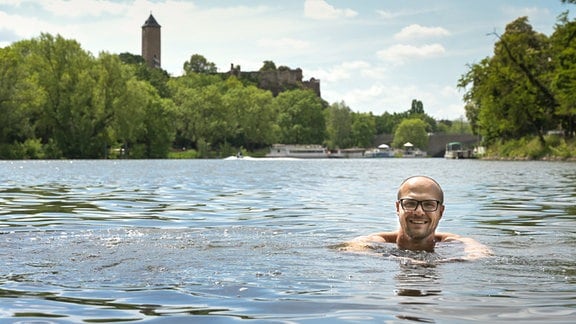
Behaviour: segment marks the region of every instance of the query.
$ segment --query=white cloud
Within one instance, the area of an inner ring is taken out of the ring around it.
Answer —
[[[454,96],[461,96],[462,94],[458,89],[452,86],[444,86],[439,93],[443,96],[447,97]]]
[[[331,19],[346,18],[351,18],[357,16],[358,14],[357,12],[351,9],[339,9],[329,4],[324,0],[305,0],[304,7],[304,13],[306,17],[314,19],[327,20]]]
[[[361,75],[363,77],[374,80],[385,80],[390,79],[390,71],[389,67],[383,66],[375,66],[377,67],[372,67],[362,70]]]
[[[531,7],[521,7],[507,6],[503,6],[503,12],[511,17],[516,17],[527,16],[531,18],[540,17],[548,17],[552,14],[550,12],[547,8],[535,7],[537,6]]]
[[[274,48],[286,50],[306,50],[310,47],[310,43],[305,41],[286,37],[282,38],[277,39],[273,38],[262,39],[258,41],[258,45],[267,49]]]
[[[376,115],[386,112],[390,113],[407,111],[410,107],[412,100],[415,99],[422,101],[424,105],[424,109],[427,114],[438,119],[447,119],[452,120],[464,115],[464,110],[461,96],[454,87],[438,85],[439,84],[417,84],[413,83],[403,84],[387,81],[389,82],[381,82],[367,83],[362,85],[345,87],[345,90],[327,89],[322,92],[325,99],[330,103],[344,101],[353,111],[370,111]]]
[[[517,6],[507,5],[503,5],[501,10],[505,17],[501,24],[503,27],[520,17],[526,16],[529,20],[529,22],[536,31],[548,34],[553,33],[555,25],[550,22],[556,20],[558,13],[552,11],[541,4],[537,6],[522,6],[525,2],[518,2]],[[570,9],[571,6],[565,4],[560,7],[566,10]],[[575,17],[571,10],[569,17]]]
[[[379,9],[375,10],[376,14],[382,19],[387,20],[391,20],[401,18],[405,20],[409,17],[428,16],[431,14],[435,14],[438,10],[437,8],[433,8],[410,6],[403,8],[397,8],[393,11],[389,10],[385,10]]]
[[[42,32],[51,32],[58,29],[56,27],[44,21],[38,19],[34,17],[28,17],[17,15],[10,15],[0,11],[0,20],[5,27],[5,33],[11,33],[12,36],[17,35],[17,38],[30,38],[38,36]]]
[[[337,82],[343,80],[350,79],[351,77],[350,71],[347,70],[340,67],[336,67],[326,70],[325,69],[313,70],[306,72],[307,75],[313,75],[314,78],[321,80],[323,84],[328,84]]]
[[[352,78],[355,73],[361,73],[366,70],[370,69],[370,63],[363,61],[349,61],[332,67],[329,69],[320,69],[316,70],[304,71],[306,73],[306,77],[309,75],[317,79],[321,80],[323,84],[326,83],[336,82]]]
[[[348,92],[345,96],[348,100],[346,101],[355,102],[371,102],[375,98],[381,97],[386,91],[386,89],[383,85],[375,84],[367,88],[361,89],[354,89]]]
[[[15,7],[19,6],[22,2],[22,0],[2,0],[2,4],[4,5],[15,6]]]
[[[386,19],[392,19],[396,17],[400,16],[400,14],[387,11],[383,10],[377,10],[376,12],[381,18]]]
[[[386,85],[380,83],[376,83],[364,88],[355,88],[338,95],[343,97],[345,102],[351,107],[354,107],[353,110],[370,111],[378,115],[386,111],[391,112],[401,112],[409,109],[411,101],[419,90],[413,86]]]
[[[440,44],[434,44],[419,46],[407,45],[401,44],[397,44],[392,46],[388,48],[377,52],[378,57],[383,60],[400,64],[404,63],[406,60],[413,59],[435,57],[439,56],[445,53],[445,48]]]
[[[97,16],[104,14],[117,14],[124,11],[129,7],[125,4],[110,1],[90,0],[75,1],[53,0],[41,0],[36,2],[47,11],[57,16],[66,17],[74,17]]]
[[[438,119],[447,119],[452,120],[465,114],[463,101],[462,100],[462,94],[454,86],[427,85],[421,99],[423,102],[425,111],[430,115]]]
[[[447,36],[451,34],[445,29],[441,27],[428,27],[422,26],[418,24],[413,24],[403,28],[401,31],[394,35],[394,38],[398,40],[408,40],[412,39],[425,38]]]

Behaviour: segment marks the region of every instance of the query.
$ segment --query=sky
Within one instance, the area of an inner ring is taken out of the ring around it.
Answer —
[[[0,0],[0,47],[8,46],[14,42],[37,37],[43,32],[77,41],[82,47],[96,57],[102,52],[141,54],[141,27],[151,13],[161,26],[161,66],[173,76],[181,76],[183,63],[195,54],[200,54],[217,66],[219,72],[229,72],[231,64],[240,65],[242,71],[258,71],[265,61],[272,61],[277,65],[303,69],[304,80],[320,79],[322,98],[329,103],[343,103],[355,112],[371,112],[376,115],[408,111],[414,99],[422,101],[426,113],[434,118],[452,120],[465,118],[463,90],[457,88],[458,79],[468,71],[468,67],[491,55],[496,38],[493,33],[503,34],[507,24],[520,17],[527,16],[535,31],[548,35],[552,35],[559,13],[576,11],[576,6],[563,4],[558,0],[412,0],[408,1],[392,0],[191,0]]]

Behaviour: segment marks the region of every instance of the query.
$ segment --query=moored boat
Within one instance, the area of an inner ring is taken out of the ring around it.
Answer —
[[[391,149],[389,145],[385,144],[380,144],[377,148],[365,151],[364,157],[369,158],[385,158],[394,157],[394,150]]]
[[[298,158],[325,158],[329,157],[329,153],[327,149],[320,145],[300,145],[278,144],[273,144],[269,152],[265,157]]]
[[[464,145],[460,142],[451,142],[447,144],[446,145],[446,150],[444,156],[447,159],[467,159],[474,158],[473,150],[464,148]]]
[[[363,148],[349,148],[347,149],[342,149],[330,150],[329,152],[329,156],[327,157],[334,158],[363,158],[365,154],[365,149]]]

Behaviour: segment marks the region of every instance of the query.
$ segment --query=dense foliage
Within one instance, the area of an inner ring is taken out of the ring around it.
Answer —
[[[526,137],[537,137],[542,147],[547,145],[545,138],[549,132],[562,133],[568,140],[576,135],[576,100],[574,94],[576,90],[576,22],[568,20],[568,13],[564,13],[559,18],[553,34],[549,37],[533,30],[526,17],[519,18],[507,25],[503,35],[494,34],[497,39],[492,56],[470,66],[468,72],[459,80],[459,86],[467,90],[464,98],[466,102],[466,114],[475,132],[482,136],[486,144],[493,145],[503,141],[515,140]]]
[[[253,80],[241,80],[224,73],[216,73],[216,66],[200,55],[194,54],[183,64],[184,76],[171,77],[163,69],[148,68],[141,56],[125,53],[117,55],[103,52],[96,57],[82,49],[76,41],[44,33],[37,38],[17,42],[0,50],[0,159],[42,158],[165,158],[171,151],[196,152],[189,157],[206,157],[233,154],[238,150],[253,151],[266,148],[274,143],[297,144],[324,144],[331,148],[371,147],[376,133],[394,133],[402,120],[417,117],[427,132],[450,131],[453,122],[447,121],[437,122],[425,113],[422,102],[415,99],[407,112],[375,116],[370,113],[354,112],[343,102],[330,105],[310,90],[296,89],[285,91],[274,97],[271,92],[258,88]],[[261,71],[277,69],[273,61],[265,61]],[[408,138],[413,142],[420,143],[418,139]],[[281,65],[278,69],[289,68]]]

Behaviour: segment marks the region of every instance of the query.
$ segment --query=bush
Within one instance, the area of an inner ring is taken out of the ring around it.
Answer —
[[[145,144],[134,144],[128,151],[127,149],[128,157],[128,158],[135,159],[143,159],[147,158],[147,156],[146,149],[147,149]]]
[[[22,159],[41,159],[45,158],[45,154],[43,146],[39,139],[28,139],[23,143],[19,144],[20,148],[20,152],[23,154]]]
[[[553,147],[550,148],[551,152],[553,156],[562,159],[567,159],[571,158],[576,157],[576,149],[573,144],[571,148],[564,139],[561,139],[558,144]]]
[[[173,159],[194,159],[198,158],[198,153],[196,150],[190,149],[189,150],[173,151],[169,153],[168,158]]]
[[[0,158],[10,160],[18,159],[22,159],[24,155],[25,154],[21,151],[21,147],[20,145],[16,145],[3,143],[4,144],[0,144]]]
[[[5,143],[0,145],[0,158],[13,160],[26,159],[43,159],[47,157],[44,145],[43,145],[39,139],[29,139],[22,143],[7,144]]]
[[[63,154],[59,147],[58,147],[57,143],[50,139],[46,145],[45,143],[43,147],[44,151],[44,155],[46,159],[59,159],[63,158]]]
[[[495,158],[512,159],[526,159],[530,160],[543,159],[568,159],[576,157],[576,142],[572,141],[566,141],[564,138],[556,136],[547,136],[545,139],[545,145],[543,145],[537,137],[523,138],[515,140],[501,141],[494,144],[489,147],[487,156]]]
[[[540,159],[547,155],[548,149],[548,145],[543,146],[538,138],[534,138],[530,139],[525,139],[526,143],[524,147],[523,152],[525,158],[533,160],[534,159]]]

